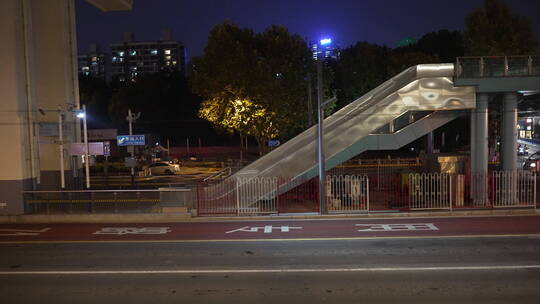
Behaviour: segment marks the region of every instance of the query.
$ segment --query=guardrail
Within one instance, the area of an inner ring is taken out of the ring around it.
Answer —
[[[41,214],[70,213],[161,213],[165,207],[185,207],[192,208],[195,201],[195,194],[193,190],[188,188],[161,188],[159,189],[115,190],[79,190],[57,191],[24,191],[25,213]]]
[[[531,55],[527,56],[489,56],[467,57],[457,57],[455,65],[454,74],[455,78],[472,78],[495,77],[535,76],[540,76],[540,55]]]

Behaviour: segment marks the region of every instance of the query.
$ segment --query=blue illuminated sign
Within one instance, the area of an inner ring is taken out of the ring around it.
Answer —
[[[117,137],[117,145],[120,146],[140,145],[145,145],[145,135],[120,135],[118,136]]]

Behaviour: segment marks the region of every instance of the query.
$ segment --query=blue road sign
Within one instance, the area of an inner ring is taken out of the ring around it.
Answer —
[[[117,136],[117,145],[120,146],[142,145],[145,145],[145,136],[143,135],[121,135]]]
[[[276,147],[280,145],[280,141],[278,140],[269,140],[268,142],[268,146],[271,147]]]

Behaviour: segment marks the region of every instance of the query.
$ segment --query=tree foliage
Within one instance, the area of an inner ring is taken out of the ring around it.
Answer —
[[[178,72],[161,72],[154,74],[146,74],[139,77],[134,82],[130,82],[120,88],[113,94],[108,107],[108,111],[111,118],[117,125],[125,127],[127,123],[125,118],[129,108],[135,113],[141,112],[141,116],[137,123],[138,126],[143,126],[145,132],[154,132],[164,135],[169,134],[174,135],[174,125],[179,123],[180,121],[191,120],[195,117],[200,102],[197,96],[192,94],[187,80]]]
[[[204,98],[199,115],[217,126],[230,132],[238,132],[255,137],[261,145],[268,139],[290,135],[291,130],[299,129],[305,119],[305,109],[307,90],[305,78],[311,66],[310,52],[305,42],[300,36],[290,34],[287,29],[279,26],[272,26],[258,35],[249,29],[243,29],[229,21],[212,28],[203,56],[194,58],[194,66],[192,84],[193,90]]]
[[[499,0],[485,0],[484,6],[475,10],[466,16],[465,23],[466,27],[465,36],[466,53],[471,56],[492,55],[516,55],[529,54],[535,51],[538,44],[538,40],[535,36],[531,19],[521,16],[513,15],[509,7]]]

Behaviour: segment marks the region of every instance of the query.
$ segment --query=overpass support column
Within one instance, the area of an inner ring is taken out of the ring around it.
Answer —
[[[489,95],[486,93],[477,93],[476,109],[471,112],[471,186],[472,199],[479,204],[484,204],[487,198],[487,189],[488,155],[488,99]]]
[[[503,103],[502,128],[502,138],[501,142],[502,150],[502,168],[506,171],[512,171],[516,170],[517,166],[517,94],[514,92],[508,92],[504,94]]]

